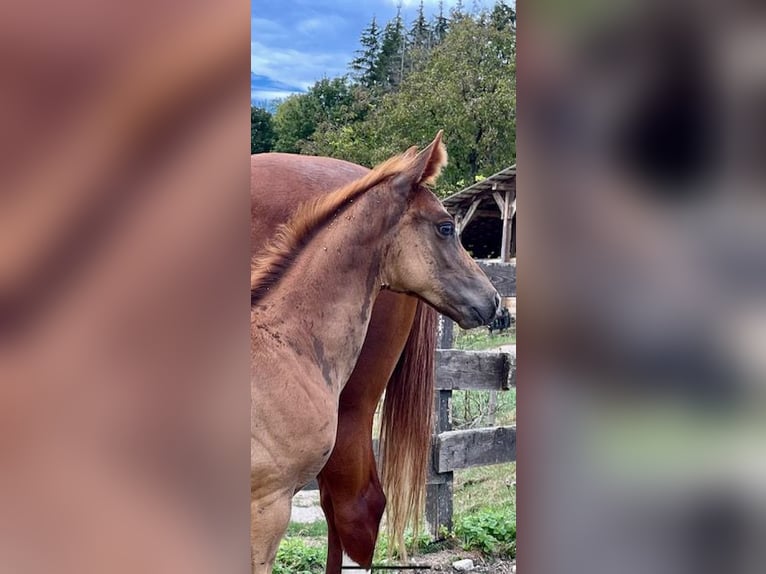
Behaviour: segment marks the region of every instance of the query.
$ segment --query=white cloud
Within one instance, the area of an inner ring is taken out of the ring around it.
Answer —
[[[419,6],[421,0],[388,0],[391,5],[396,6],[401,2],[403,8],[410,8]],[[444,0],[443,3],[445,11],[457,4],[459,0]],[[438,6],[440,0],[424,0],[424,6]],[[463,0],[464,9],[471,10],[473,6],[473,0]],[[486,6],[489,2],[486,0],[479,0],[479,4]]]
[[[277,90],[261,89],[251,90],[251,100],[258,101],[266,101],[285,98],[293,94],[302,93],[297,91]]]
[[[251,38],[261,41],[265,41],[284,38],[289,36],[289,32],[284,26],[277,22],[272,20],[261,18],[251,18]]]
[[[270,48],[257,41],[252,41],[251,46],[251,71],[257,75],[264,76],[278,82],[303,89],[307,89],[323,77],[333,77],[347,73],[346,64],[350,59],[348,55],[337,53],[311,53],[293,49]]]
[[[320,32],[325,33],[335,33],[346,24],[345,19],[339,16],[330,14],[324,16],[305,19],[300,21],[297,25],[297,30],[304,34],[315,34]]]

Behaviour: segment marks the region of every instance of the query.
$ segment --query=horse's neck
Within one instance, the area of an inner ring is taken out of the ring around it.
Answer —
[[[370,203],[378,203],[368,198],[362,198],[367,199],[338,215],[336,219],[313,238],[298,256],[290,273],[283,279],[273,305],[281,307],[275,316],[281,317],[280,324],[291,344],[296,350],[314,357],[321,368],[324,381],[339,393],[353,369],[364,341],[374,302],[380,289],[380,273],[386,247],[387,232],[391,222],[384,223],[380,213],[370,218]]]

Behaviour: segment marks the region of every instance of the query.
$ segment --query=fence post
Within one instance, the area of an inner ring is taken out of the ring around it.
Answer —
[[[426,518],[432,539],[440,539],[439,531],[444,528],[449,532],[452,528],[453,502],[453,472],[437,473],[432,457],[432,466],[430,470],[426,490]],[[452,430],[450,405],[452,394],[452,390],[438,390],[435,394],[435,399],[434,411],[435,415],[434,426],[434,437],[445,431]],[[453,321],[441,315],[441,332],[439,348],[453,348]]]

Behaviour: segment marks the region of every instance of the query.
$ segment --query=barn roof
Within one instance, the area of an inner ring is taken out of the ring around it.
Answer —
[[[458,212],[467,210],[476,198],[483,194],[490,194],[494,191],[502,192],[510,190],[515,198],[516,186],[516,163],[508,167],[442,200],[443,204],[448,211],[453,214]]]

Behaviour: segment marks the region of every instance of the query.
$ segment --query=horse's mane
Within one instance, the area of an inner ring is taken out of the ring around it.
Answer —
[[[251,261],[251,305],[262,299],[287,271],[297,256],[313,236],[327,221],[347,207],[358,197],[390,177],[400,174],[411,167],[417,156],[417,149],[413,147],[404,152],[381,163],[364,176],[330,193],[305,202],[286,223],[279,226],[273,238]],[[433,169],[425,173],[421,183],[433,184],[447,158],[443,145],[439,141],[438,158]]]

